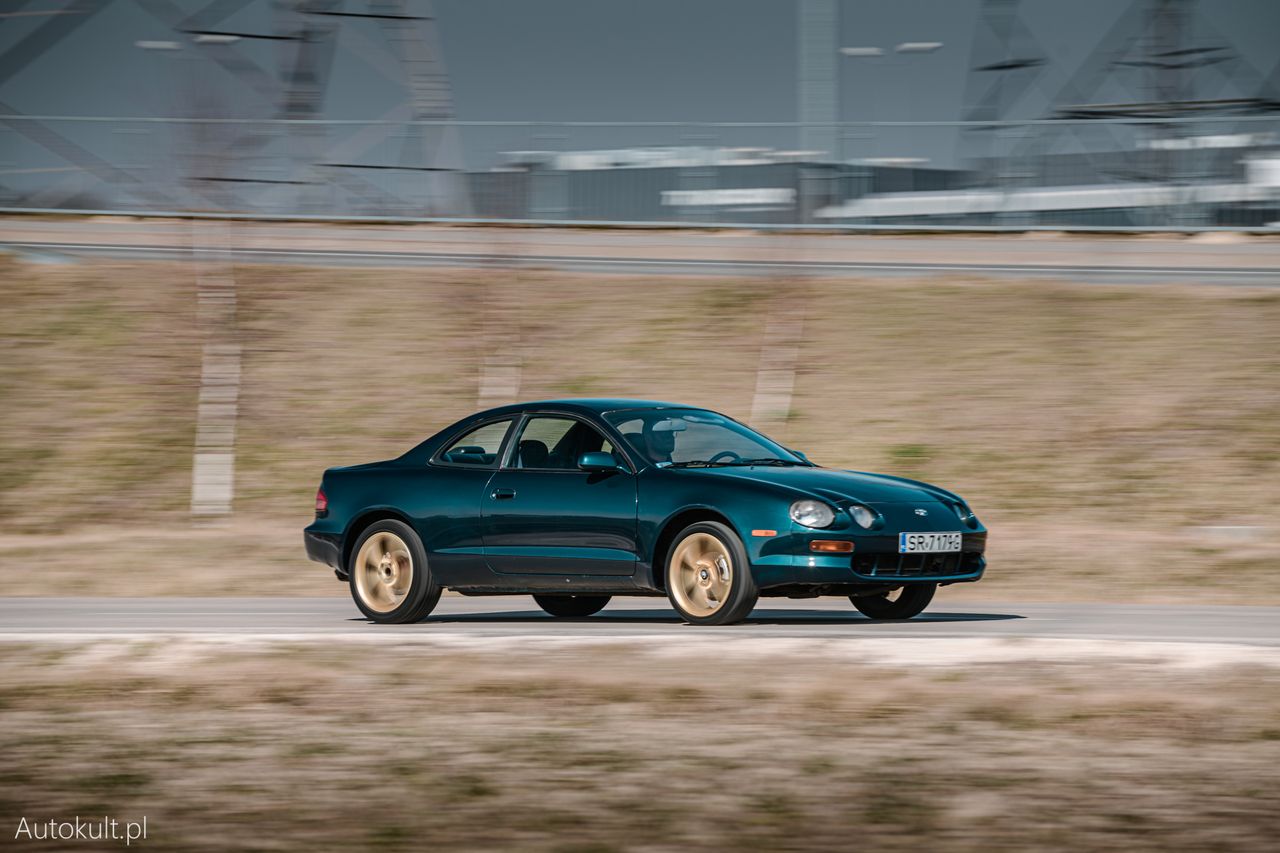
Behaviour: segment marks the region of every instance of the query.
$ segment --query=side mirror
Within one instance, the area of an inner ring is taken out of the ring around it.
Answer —
[[[788,448],[789,452],[800,458],[806,462],[811,462],[811,461],[804,452],[794,449]]]
[[[610,453],[599,451],[586,452],[581,455],[578,462],[578,467],[582,470],[591,472],[618,471],[620,466],[614,456]]]

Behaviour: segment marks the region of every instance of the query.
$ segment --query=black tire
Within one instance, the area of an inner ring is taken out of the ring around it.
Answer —
[[[361,532],[350,552],[347,563],[349,588],[354,602],[363,614],[373,622],[388,624],[400,624],[416,622],[426,617],[438,603],[442,590],[431,574],[421,540],[411,526],[397,520],[383,520],[373,524]],[[356,564],[367,541],[380,534],[388,534],[399,539],[406,546],[411,565],[411,577],[402,598],[391,609],[382,609],[365,600],[366,594],[362,589],[360,567]]]
[[[566,618],[581,618],[590,616],[605,608],[612,596],[596,595],[533,595],[535,602],[545,611],[552,616]]]
[[[869,618],[877,620],[900,620],[909,619],[918,615],[925,610],[933,598],[937,588],[937,583],[907,585],[899,589],[896,598],[890,598],[893,592],[883,593],[871,596],[850,596],[854,607]]]
[[[747,617],[756,604],[759,595],[741,538],[730,527],[719,522],[705,521],[689,525],[676,536],[663,560],[667,594],[674,609],[686,622],[696,625],[725,625],[738,622]],[[728,588],[713,612],[705,613],[693,609],[691,595],[679,591],[683,571],[677,563],[682,547],[691,536],[709,535],[723,545],[723,555],[728,555],[729,573]]]

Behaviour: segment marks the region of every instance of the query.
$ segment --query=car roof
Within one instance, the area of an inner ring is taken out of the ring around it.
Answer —
[[[613,411],[634,409],[675,408],[699,408],[694,406],[671,402],[617,398],[570,398],[524,402],[509,405],[489,410],[480,414],[486,415],[539,410],[544,409],[556,409],[569,412],[599,414]]]

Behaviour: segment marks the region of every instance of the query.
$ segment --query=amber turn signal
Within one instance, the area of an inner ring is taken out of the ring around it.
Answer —
[[[854,551],[854,543],[850,541],[838,540],[812,540],[810,543],[810,550],[814,552],[831,553],[850,553]]]

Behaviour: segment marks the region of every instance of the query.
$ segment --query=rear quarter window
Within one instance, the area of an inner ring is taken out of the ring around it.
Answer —
[[[437,457],[438,461],[450,464],[469,465],[480,467],[490,467],[496,464],[504,440],[513,420],[507,419],[482,425],[464,434],[453,442]]]

